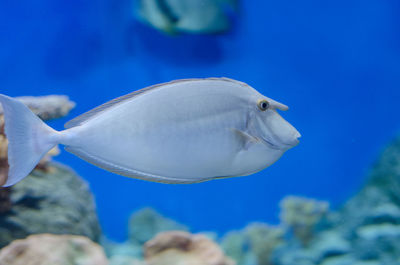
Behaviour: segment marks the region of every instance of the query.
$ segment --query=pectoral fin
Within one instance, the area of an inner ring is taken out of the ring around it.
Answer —
[[[260,139],[244,131],[236,129],[232,129],[235,134],[242,145],[242,149],[247,150],[248,150],[251,145],[258,143],[260,143]]]

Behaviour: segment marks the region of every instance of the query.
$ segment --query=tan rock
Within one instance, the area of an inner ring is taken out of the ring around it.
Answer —
[[[16,240],[9,245],[0,250],[0,264],[3,265],[107,265],[108,262],[102,248],[97,244],[85,237],[68,235],[39,234],[30,236],[22,240]]]
[[[160,232],[155,238],[145,243],[144,252],[146,264],[151,265],[235,265],[234,261],[226,256],[217,244],[205,236],[200,234],[196,234],[194,235],[187,232],[179,231]]]

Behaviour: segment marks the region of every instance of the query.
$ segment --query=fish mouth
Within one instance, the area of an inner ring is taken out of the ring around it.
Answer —
[[[293,147],[299,144],[299,142],[300,142],[298,138],[295,138],[292,142],[288,143],[278,141],[269,139],[265,137],[261,136],[260,139],[261,137],[262,142],[266,143],[265,144],[273,149],[278,149],[276,150],[283,149],[288,149]]]
[[[262,142],[268,146],[273,149],[280,150],[278,149],[283,149],[277,144],[276,144],[271,140],[262,136],[260,137],[262,141]]]

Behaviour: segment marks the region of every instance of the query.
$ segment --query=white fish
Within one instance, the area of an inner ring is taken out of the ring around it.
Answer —
[[[5,132],[9,141],[8,156],[10,168],[7,181],[4,186],[13,185],[27,176],[46,153],[57,144],[64,144],[66,150],[99,167],[121,175],[146,180],[165,183],[195,183],[213,179],[247,175],[260,171],[278,160],[285,151],[298,144],[299,132],[279,115],[275,109],[287,110],[288,107],[262,95],[247,84],[227,78],[208,78],[178,80],[145,88],[106,103],[72,120],[64,126],[68,129],[58,132],[49,127],[19,101],[4,95],[0,95],[0,102],[4,108],[5,120]]]

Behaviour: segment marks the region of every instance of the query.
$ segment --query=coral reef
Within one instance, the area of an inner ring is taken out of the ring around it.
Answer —
[[[233,265],[236,263],[229,258],[227,258],[217,244],[203,235],[194,235],[187,232],[179,231],[170,231],[168,232],[163,232],[159,234],[154,238],[146,243],[144,247],[145,259],[147,265]]]
[[[142,245],[149,240],[159,233],[165,231],[176,230],[180,230],[187,231],[188,229],[187,227],[178,223],[171,219],[166,218],[150,208],[145,208],[140,210],[132,215],[129,222],[129,238],[132,243]]]
[[[315,227],[314,232],[308,239],[309,245],[298,245],[290,236],[283,246],[277,249],[273,255],[273,264],[280,265],[305,264],[341,265],[360,264],[385,265],[400,264],[400,138],[396,138],[393,143],[389,145],[371,170],[369,178],[361,190],[338,211],[328,213],[324,226]]]
[[[136,262],[143,259],[142,245],[141,245],[127,241],[123,243],[116,243],[109,240],[105,238],[102,238],[101,243],[105,250],[106,254],[110,259],[110,265],[130,264],[132,262]]]
[[[259,223],[251,224],[241,231],[230,233],[223,238],[222,242],[222,246],[228,256],[233,258],[241,265],[272,265],[276,264],[276,253],[281,253],[277,257],[286,257],[286,251],[290,251],[307,246],[317,232],[318,224],[323,223],[323,220],[328,211],[328,205],[326,202],[308,199],[300,197],[288,196],[281,201],[281,224],[277,226],[271,226],[267,224]],[[296,262],[291,260],[288,264],[297,264]]]
[[[288,196],[282,200],[280,205],[282,210],[280,215],[281,221],[287,230],[293,233],[295,237],[304,245],[308,244],[316,231],[316,227],[327,213],[329,208],[329,204],[327,202],[323,202],[299,197],[292,196]]]
[[[241,231],[230,231],[222,238],[221,242],[221,246],[227,256],[231,257],[238,264],[255,264],[255,258],[253,252],[249,251],[248,240]]]
[[[180,224],[173,220],[163,216],[151,208],[144,208],[131,215],[129,223],[129,240],[121,244],[112,242],[106,239],[101,240],[107,254],[110,258],[110,264],[115,265],[127,264],[128,265],[132,263],[136,264],[138,261],[143,259],[143,250],[142,248],[145,243],[161,232],[175,230],[186,231],[189,229],[185,226]]]
[[[284,230],[280,227],[275,227],[260,223],[256,223],[250,225],[246,228],[245,233],[249,241],[249,245],[256,258],[257,264],[262,265],[272,265],[270,258],[273,252],[279,246],[284,242]]]
[[[108,263],[107,259],[101,247],[87,238],[80,236],[42,234],[32,235],[25,239],[15,241],[6,247],[0,250],[0,264],[5,265],[73,265],[107,265]]]
[[[139,259],[123,256],[114,256],[109,260],[109,264],[107,265],[146,265],[144,261]]]
[[[35,170],[23,181],[13,186],[9,197],[13,207],[7,212],[0,215],[0,247],[4,246],[15,239],[20,239],[32,234],[47,233],[84,235],[95,241],[98,241],[101,233],[98,221],[93,197],[89,190],[87,183],[85,182],[68,168],[54,163],[49,163],[47,171]]]

